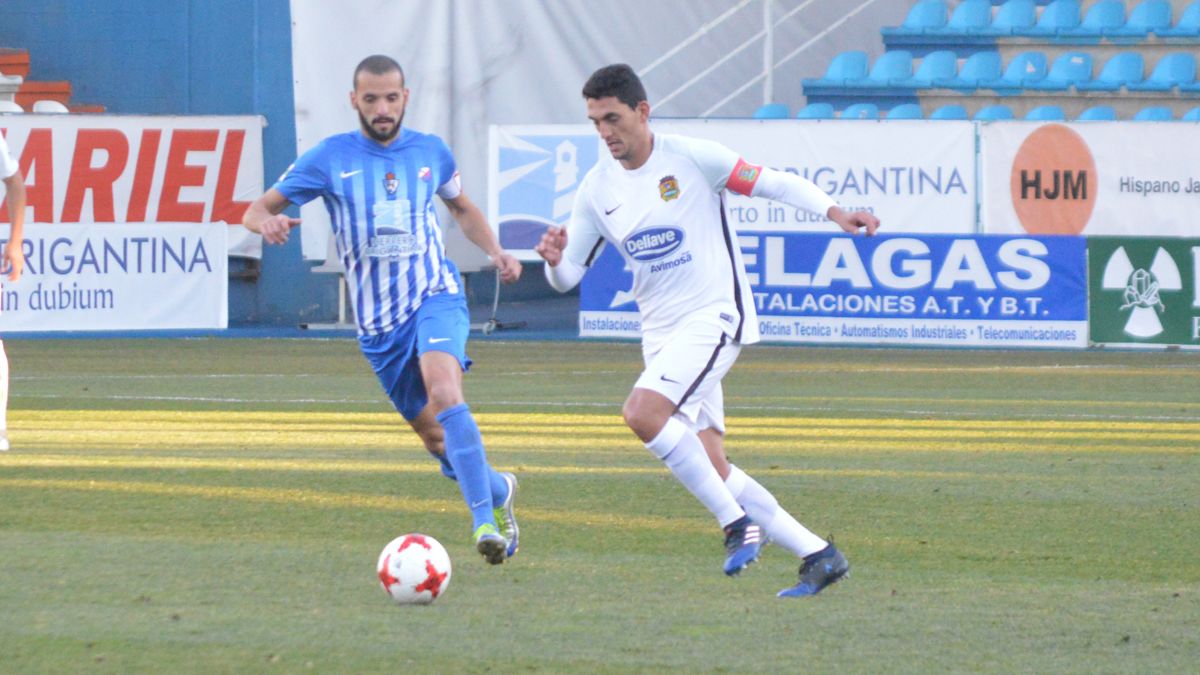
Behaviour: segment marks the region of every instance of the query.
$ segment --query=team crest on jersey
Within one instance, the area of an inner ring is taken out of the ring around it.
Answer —
[[[737,173],[737,179],[743,182],[753,184],[757,179],[760,172],[760,167],[748,164],[743,164],[739,169]]]
[[[669,201],[679,198],[680,190],[677,179],[673,176],[669,175],[660,179],[659,186],[660,196],[663,201]]]
[[[427,166],[419,168],[418,174],[418,178],[423,181],[428,182],[431,180],[431,168]]]
[[[385,189],[389,195],[394,195],[398,189],[399,185],[399,181],[393,172],[386,172],[383,182]]]

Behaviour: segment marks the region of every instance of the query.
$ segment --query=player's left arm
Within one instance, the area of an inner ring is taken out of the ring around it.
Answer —
[[[821,215],[836,223],[846,233],[856,233],[861,229],[869,236],[875,233],[881,221],[869,211],[847,211],[813,182],[799,175],[750,164],[740,157],[726,181],[726,188],[735,193],[777,201]]]
[[[16,171],[10,176],[3,179],[5,185],[8,215],[11,225],[9,239],[4,248],[0,262],[0,271],[6,272],[9,280],[13,282],[18,281],[23,271],[25,260],[23,250],[23,224],[26,207],[26,192],[22,175],[20,171]]]
[[[443,200],[452,216],[459,225],[468,239],[486,253],[499,270],[501,279],[504,283],[512,283],[519,279],[522,269],[520,262],[501,247],[493,231],[482,212],[460,189],[454,197],[442,196]]]

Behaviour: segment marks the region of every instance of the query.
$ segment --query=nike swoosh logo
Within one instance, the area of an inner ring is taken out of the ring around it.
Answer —
[[[618,204],[618,205],[614,207],[611,209],[605,210],[605,214],[606,216],[610,215],[622,206],[624,205],[622,204]]]
[[[443,342],[448,341],[452,338],[447,337],[437,338],[431,338],[427,341],[431,344],[437,344]]]
[[[362,170],[352,171],[346,172],[344,171],[340,173],[340,177],[343,179],[353,176],[357,174],[362,173]]]
[[[486,504],[488,500],[484,499],[470,505],[470,508],[474,509],[482,506]]]
[[[660,380],[671,383],[679,384],[679,382],[675,380],[668,378],[664,375],[660,375]]]

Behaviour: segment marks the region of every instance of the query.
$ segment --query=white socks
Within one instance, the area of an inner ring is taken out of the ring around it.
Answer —
[[[698,436],[684,424],[675,418],[670,418],[657,436],[645,445],[653,453],[662,460],[680,482],[715,516],[722,528],[742,517],[745,513],[712,465]]]
[[[774,496],[765,488],[734,465],[730,464],[730,473],[725,483],[728,490],[751,518],[759,525],[772,542],[802,557],[821,550],[827,545],[826,541],[812,533],[780,506]]]

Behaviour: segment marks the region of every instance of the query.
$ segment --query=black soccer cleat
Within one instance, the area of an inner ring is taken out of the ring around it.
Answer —
[[[817,595],[821,590],[847,576],[849,571],[849,565],[845,556],[831,543],[822,550],[805,557],[799,572],[799,581],[795,586],[781,590],[777,595],[781,597],[801,597]]]

